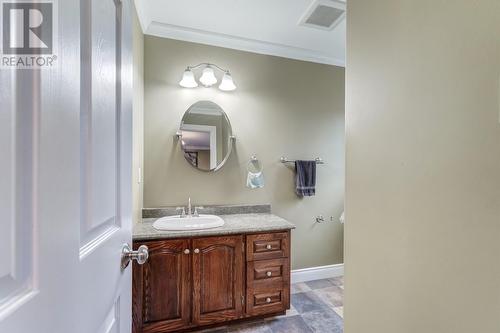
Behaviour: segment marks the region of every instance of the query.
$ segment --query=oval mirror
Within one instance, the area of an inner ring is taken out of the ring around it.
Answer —
[[[210,101],[199,101],[191,106],[185,113],[182,119],[180,127],[180,132],[181,148],[188,163],[200,170],[207,171],[217,171],[223,166],[229,157],[232,149],[232,129],[228,117],[222,108],[218,105]]]

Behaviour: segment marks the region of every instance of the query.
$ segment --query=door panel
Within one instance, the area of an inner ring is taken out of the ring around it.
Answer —
[[[85,332],[95,332],[102,328],[122,332],[129,332],[131,328],[131,266],[122,272],[120,266],[120,251],[123,244],[131,242],[131,130],[130,85],[131,78],[129,2],[116,0],[81,0],[80,31],[81,48],[80,145],[80,198],[81,202],[80,229],[80,264],[82,273],[79,287],[82,293],[79,300],[80,312],[94,315],[80,324]]]
[[[233,282],[235,254],[234,248],[226,245],[216,244],[202,250],[200,263],[201,269],[200,271],[203,277],[200,280],[200,297],[201,295],[200,309],[201,313],[208,313],[228,309],[232,309],[235,307],[234,302],[234,284]],[[209,280],[204,278],[210,276]]]
[[[82,252],[84,256],[89,246],[97,246],[105,234],[118,230],[120,226],[119,215],[117,211],[119,203],[117,199],[119,171],[117,161],[120,149],[118,132],[119,118],[119,104],[117,91],[120,83],[117,76],[120,70],[120,64],[117,60],[117,51],[120,47],[120,28],[115,19],[121,15],[121,5],[111,0],[93,0],[84,2],[83,6],[82,17],[87,24],[82,26],[82,49],[84,62],[82,64],[81,151],[82,168],[81,181],[83,195],[81,229]]]
[[[243,236],[229,236],[227,237],[213,237],[193,240],[193,289],[193,315],[195,324],[208,324],[238,318],[242,316],[243,264]]]
[[[34,205],[37,199],[34,194],[36,178],[35,159],[35,145],[39,143],[34,135],[37,131],[39,110],[32,107],[31,102],[25,99],[19,94],[10,95],[12,91],[21,91],[27,94],[37,94],[37,87],[25,87],[23,83],[40,76],[33,73],[26,73],[3,72],[2,77],[2,87],[6,87],[0,91],[2,103],[0,107],[0,151],[4,157],[3,161],[0,165],[0,215],[2,219],[2,231],[0,235],[0,252],[2,256],[0,263],[0,320],[9,313],[15,310],[34,294],[34,255],[33,251],[35,223],[34,216]]]
[[[88,184],[91,188],[88,192],[91,196],[90,205],[91,213],[88,227],[94,229],[104,225],[119,225],[117,218],[117,202],[116,198],[118,169],[117,160],[119,145],[117,133],[118,111],[117,106],[118,104],[116,90],[119,83],[116,76],[119,71],[119,65],[116,61],[117,53],[119,46],[119,26],[113,18],[120,15],[120,7],[112,0],[93,0],[91,7],[92,51],[90,68],[91,82],[91,94],[90,98],[91,108],[87,108],[86,119],[89,128],[83,133],[88,141],[81,142],[88,145],[83,149],[86,153],[86,161],[90,164],[86,171]]]
[[[119,324],[120,311],[119,306],[120,308],[120,297],[119,297],[105,318],[104,322],[103,323],[98,331],[98,333],[120,333],[120,322]]]
[[[144,242],[135,242],[134,249],[144,244],[149,247],[149,259],[144,265],[133,264],[133,332],[157,332],[182,328],[188,326],[190,322],[191,296],[191,278],[190,274],[191,256],[183,251],[190,248],[189,240],[165,240],[167,241]]]

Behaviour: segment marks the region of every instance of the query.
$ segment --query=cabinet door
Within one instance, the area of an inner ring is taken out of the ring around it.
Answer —
[[[189,240],[166,240],[162,241],[142,242],[134,242],[134,250],[144,243],[149,249],[149,260],[143,265],[134,264],[133,269],[133,333],[148,332],[162,332],[190,326],[191,295],[190,254],[184,251],[189,248]]]
[[[240,318],[242,316],[243,300],[243,236],[228,236],[226,237],[214,237],[195,239],[193,241],[193,284],[194,288],[193,293],[193,320],[196,325],[203,325]]]

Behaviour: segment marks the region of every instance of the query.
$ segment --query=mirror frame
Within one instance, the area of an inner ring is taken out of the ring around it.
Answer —
[[[196,167],[192,164],[187,161],[185,157],[183,156],[187,163],[193,168],[199,171],[210,173],[208,172],[215,172],[221,169],[226,163],[231,155],[236,138],[234,134],[233,135],[233,130],[232,125],[229,118],[227,114],[222,107],[218,104],[212,101],[208,100],[199,100],[189,106],[189,107],[184,113],[181,120],[181,125],[175,135],[176,139],[180,141],[182,137],[182,131],[181,127],[184,122],[186,116],[189,112],[197,103],[206,102],[214,104],[218,106],[224,118],[229,126],[230,130],[229,140],[228,145],[228,150],[226,155],[220,163],[213,169],[201,169]],[[184,153],[181,146],[181,152],[182,150],[184,156]]]

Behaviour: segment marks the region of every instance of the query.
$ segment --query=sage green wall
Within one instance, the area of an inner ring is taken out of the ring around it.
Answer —
[[[343,226],[337,221],[343,210],[344,192],[344,68],[298,61],[154,37],[145,36],[145,114],[144,207],[154,207],[186,204],[189,196],[195,204],[237,204],[270,203],[274,212],[298,225],[292,237],[292,264],[294,269],[343,263]],[[235,150],[226,165],[216,173],[201,172],[191,167],[185,160],[177,142],[173,138],[185,110],[198,100],[210,100],[216,102],[227,112],[237,139]],[[186,66],[209,61],[230,69],[238,89],[234,92],[226,93],[214,88],[187,89],[179,87],[178,83]],[[320,156],[326,161],[326,165],[319,165],[317,175],[317,196],[300,199],[294,193],[294,171],[278,161],[283,156],[306,159]],[[254,153],[263,162],[266,188],[254,190],[245,187],[247,162]],[[315,215],[325,215],[328,223],[315,224]],[[333,222],[328,221],[333,215]]]
[[[500,0],[419,0],[348,0],[347,5],[347,96],[346,188],[345,333],[470,333],[500,333],[500,141],[499,106],[500,48]]]
[[[140,182],[140,173],[142,173],[144,156],[143,157],[144,134],[143,130],[144,128],[143,118],[144,112],[144,37],[135,9],[133,11],[133,152],[132,179],[133,221],[138,222],[141,218],[143,203],[143,182]]]

